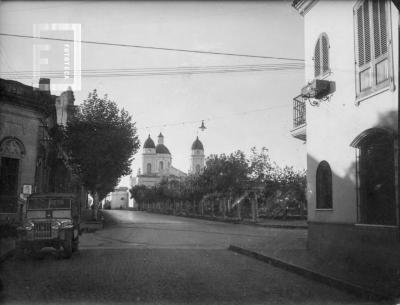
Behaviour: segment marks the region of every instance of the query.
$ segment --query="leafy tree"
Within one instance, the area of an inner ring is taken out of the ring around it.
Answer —
[[[99,203],[105,196],[115,188],[121,176],[130,174],[131,171],[130,166],[133,156],[137,151],[139,147],[139,141],[136,132],[136,128],[129,113],[123,109],[119,109],[116,103],[110,100],[106,94],[103,98],[99,97],[96,90],[93,91],[78,109],[72,118],[68,123],[65,132],[65,147],[70,158],[69,162],[74,171],[80,178],[85,186],[89,191],[94,199],[94,207],[95,213],[94,217],[97,217],[97,211]]]
[[[270,158],[268,154],[268,149],[264,147],[261,148],[260,152],[257,151],[256,147],[251,147],[251,154],[249,160],[250,172],[250,176],[251,180],[255,183],[264,183],[269,180],[273,180],[273,174],[276,169],[273,163],[271,163]]]
[[[258,198],[259,202],[264,203],[267,207],[279,205],[283,210],[289,205],[304,205],[306,201],[305,195],[306,183],[306,178],[305,171],[297,171],[291,167],[281,167],[275,163],[271,162],[267,149],[264,146],[259,152],[254,146],[249,157],[239,150],[228,155],[224,154],[209,156],[206,161],[206,166],[204,170],[201,174],[189,175],[184,181],[162,180],[158,186],[151,188],[143,188],[143,186],[136,186],[131,189],[132,196],[139,202],[190,201],[193,207],[202,200],[205,200],[212,203],[218,202],[221,198],[231,197],[232,198],[243,196],[247,188],[253,186],[263,186],[263,191]]]
[[[245,154],[239,150],[229,155],[222,154],[220,155],[212,155],[206,159],[206,167],[202,175],[203,175],[206,185],[208,186],[207,193],[217,192],[222,193],[240,193],[244,187],[248,184],[250,171],[250,169]]]

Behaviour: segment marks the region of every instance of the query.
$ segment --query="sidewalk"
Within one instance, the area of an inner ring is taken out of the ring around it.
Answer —
[[[400,302],[400,276],[396,279],[390,279],[384,274],[378,274],[374,273],[369,270],[356,270],[349,262],[336,260],[332,258],[321,258],[308,251],[306,245],[306,238],[287,240],[276,239],[273,244],[269,243],[263,243],[252,241],[235,244],[230,246],[229,250],[245,255],[249,256],[306,277],[367,298],[376,300],[397,299],[397,303]]]
[[[104,221],[103,214],[101,210],[98,211],[98,219],[97,221],[93,220],[93,211],[90,209],[85,209],[81,211],[81,217],[80,230],[83,232],[93,232],[97,230],[105,228],[104,227]]]

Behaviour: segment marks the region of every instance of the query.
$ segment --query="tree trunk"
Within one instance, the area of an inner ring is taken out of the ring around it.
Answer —
[[[94,192],[93,199],[92,216],[92,217],[96,222],[98,219],[99,202],[99,200],[98,193],[96,192]]]
[[[252,198],[251,203],[252,217],[252,221],[255,222],[256,222],[257,218],[257,204],[256,197],[254,198]]]

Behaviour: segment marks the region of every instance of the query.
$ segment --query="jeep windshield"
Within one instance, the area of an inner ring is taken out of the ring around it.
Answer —
[[[30,210],[34,210],[53,209],[71,209],[71,199],[59,198],[32,198],[28,201],[28,205],[27,209]]]

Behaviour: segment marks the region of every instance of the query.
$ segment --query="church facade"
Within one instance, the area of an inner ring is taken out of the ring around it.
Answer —
[[[164,143],[164,137],[160,132],[156,146],[150,134],[144,143],[142,155],[142,166],[137,175],[136,180],[133,184],[151,187],[161,182],[162,179],[168,179],[179,180],[184,179],[187,175],[186,173],[172,166],[172,156],[169,150]],[[189,174],[193,174],[200,173],[204,168],[205,159],[203,143],[197,138],[193,143],[191,149],[191,158],[190,156],[191,163],[189,171]]]

